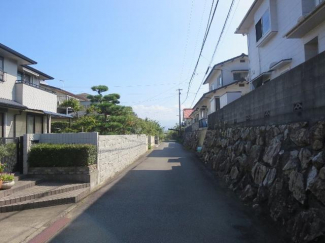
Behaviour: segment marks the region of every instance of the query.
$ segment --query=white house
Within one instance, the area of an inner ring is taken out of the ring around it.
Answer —
[[[325,50],[325,0],[255,0],[248,12],[235,32],[239,34],[247,35],[248,47],[248,53],[250,61],[250,67],[249,78],[253,88],[258,87],[322,52]]]
[[[2,44],[0,44],[0,137],[17,137],[27,133],[50,133],[51,129],[51,117],[61,115],[57,113],[57,96],[50,91],[40,87],[41,81],[54,79],[52,77],[30,66],[38,63],[33,60]]]
[[[249,92],[249,86],[246,80],[248,73],[249,60],[247,54],[243,54],[217,64],[212,68],[206,79],[204,83],[209,85],[209,91],[203,95],[193,108],[194,110],[191,115],[192,120],[195,122],[199,122],[199,127],[203,128],[207,127],[207,122],[208,115],[222,108],[237,99]]]

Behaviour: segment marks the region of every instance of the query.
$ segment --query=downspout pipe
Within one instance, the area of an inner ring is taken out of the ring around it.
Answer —
[[[22,110],[20,110],[18,114],[14,114],[14,128],[13,126],[14,130],[14,137],[16,137],[16,129],[17,131],[16,126],[16,118],[17,116],[22,114]]]

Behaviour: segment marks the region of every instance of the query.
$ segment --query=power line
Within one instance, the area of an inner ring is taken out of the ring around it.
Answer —
[[[186,97],[182,104],[184,104],[188,97],[188,92],[189,94],[190,87],[195,75],[195,73],[197,69],[201,56],[202,53],[208,36],[210,31],[211,26],[216,12],[216,10],[218,6],[219,0],[217,0],[216,4],[213,11],[212,18],[211,15],[212,11],[214,2],[214,0],[213,1],[211,7],[210,13],[209,17],[205,34],[199,55],[193,72],[188,85],[188,89],[187,92]]]
[[[221,33],[220,33],[218,41],[215,48],[211,59],[209,64],[208,69],[210,68],[212,63],[217,50],[222,37],[226,26],[231,12],[234,4],[235,0],[232,0],[228,13],[223,26]],[[202,85],[203,84],[208,72],[206,72],[200,85],[196,93],[193,101],[191,105],[192,106],[200,89]]]
[[[199,27],[195,42],[195,44],[193,54],[193,59],[194,59],[197,48],[197,44],[199,39],[199,36],[201,32],[201,30],[203,19],[205,13],[207,0],[205,0],[204,3],[203,11],[201,15]],[[212,11],[210,9],[210,13],[208,21],[210,20],[210,16]],[[195,62],[195,60],[193,63],[194,66]],[[188,75],[190,74],[190,70],[189,69],[189,73]],[[213,7],[213,4],[212,5]]]
[[[194,0],[192,0],[191,8],[190,13],[189,25],[188,26],[186,40],[185,49],[184,53],[183,60],[181,68],[180,80],[182,79],[184,66],[186,56],[187,52],[188,43],[189,39],[189,35],[191,27],[192,15],[194,3]]]

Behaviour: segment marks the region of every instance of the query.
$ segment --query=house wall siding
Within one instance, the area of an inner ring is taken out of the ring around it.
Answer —
[[[14,62],[8,59],[4,58],[4,72],[6,73],[5,76],[5,82],[0,82],[0,98],[3,98],[11,100],[15,100],[15,84],[17,77],[17,64]]]
[[[31,109],[43,110],[53,112],[57,112],[57,97],[56,95],[30,86],[25,84],[16,84],[16,96],[17,100],[16,101],[26,106]]]
[[[245,63],[240,62],[240,59],[237,59],[231,62],[225,64],[218,68],[224,70],[222,71],[223,81],[223,85],[227,85],[235,81],[233,77],[233,73],[230,71],[235,70],[248,70],[249,68],[249,62],[247,57],[245,57]],[[215,71],[211,76],[209,83],[209,88],[211,84],[215,84],[215,90],[217,87],[217,79],[218,77],[221,73],[221,71],[217,70],[219,71]]]
[[[289,39],[285,38],[285,34],[296,25],[304,13],[301,0],[288,0],[284,1],[278,0],[264,0],[259,8],[254,15],[254,23],[249,30],[248,37],[248,51],[250,59],[250,78],[253,79],[262,73],[270,70],[271,65],[284,59],[292,58],[292,63],[285,68],[292,68],[297,66],[305,61],[304,44],[315,37],[319,35],[319,52],[325,51],[325,23],[317,27],[301,39]],[[270,39],[265,45],[257,48],[256,41],[255,25],[268,8],[269,6],[269,1],[276,3],[277,25],[278,30],[277,34]],[[271,74],[271,79],[275,78],[282,74],[283,70],[276,70]]]

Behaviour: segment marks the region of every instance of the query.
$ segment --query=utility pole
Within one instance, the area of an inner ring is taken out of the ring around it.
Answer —
[[[183,89],[178,89],[179,95],[179,138],[181,135],[181,126],[182,128],[181,123],[181,98],[180,100],[181,94],[181,90]]]

